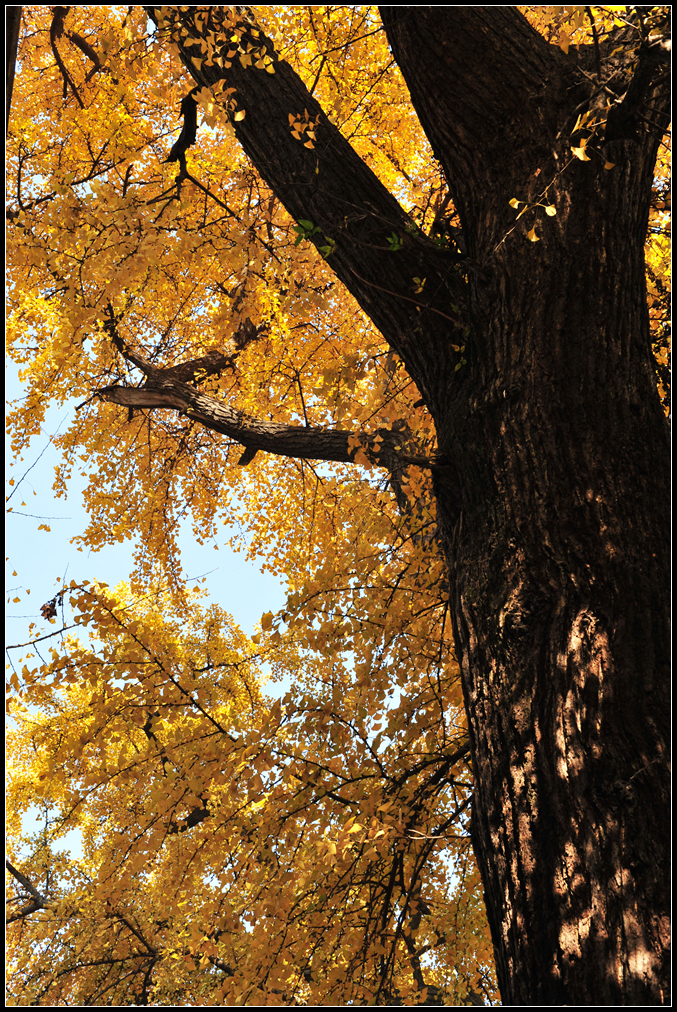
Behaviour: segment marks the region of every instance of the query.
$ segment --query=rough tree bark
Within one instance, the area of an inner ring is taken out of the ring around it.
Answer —
[[[8,130],[16,62],[22,10],[22,6],[10,6],[5,8],[6,32],[6,134]]]
[[[453,460],[462,491],[461,512],[437,495],[453,582],[456,646],[461,655],[475,769],[474,845],[482,870],[503,998],[507,1004],[661,1004],[667,1001],[667,943],[668,463],[667,426],[656,395],[650,350],[643,253],[657,140],[647,133],[618,137],[603,150],[614,170],[575,159],[568,167],[574,111],[589,93],[561,53],[546,45],[513,10],[449,8],[397,24],[401,7],[381,11],[423,127],[445,169],[472,253],[489,273],[489,283],[470,286],[474,340],[465,396],[450,398],[445,412],[436,418],[440,449]],[[537,245],[516,241],[506,214],[509,198],[522,194],[534,200],[552,180],[547,201],[558,209]]]
[[[208,86],[224,75],[247,116],[234,127],[247,155],[293,217],[312,220],[336,244],[329,263],[404,362],[435,419],[439,448],[433,467],[441,541],[449,563],[455,636],[469,721],[474,771],[473,840],[482,874],[503,1002],[510,1005],[668,1005],[668,515],[669,459],[667,426],[656,390],[649,335],[643,252],[658,136],[644,125],[647,102],[659,131],[666,128],[667,98],[661,77],[667,52],[663,38],[633,45],[635,64],[626,55],[638,33],[630,28],[603,44],[566,55],[543,40],[514,7],[381,7],[383,23],[418,116],[445,173],[470,255],[462,270],[421,233],[329,121],[291,68],[274,58],[275,75],[239,64],[198,68],[194,8],[171,8],[190,30],[180,54],[197,84]],[[101,397],[128,406],[171,406],[200,413],[200,421],[223,432],[225,413],[188,384],[148,371],[142,390],[105,389]],[[289,454],[289,439],[311,439],[300,455],[323,457],[324,434],[261,431],[232,412],[227,432],[250,448]],[[599,103],[599,96],[612,102],[599,150],[589,162],[572,157],[572,131],[579,113]],[[288,116],[305,112],[318,123],[313,151],[291,136]],[[515,220],[512,198],[555,206],[556,216]],[[426,297],[419,306],[405,296],[414,276],[426,277]],[[355,453],[343,434],[333,434],[340,460]],[[603,90],[597,74],[615,58],[615,75]],[[275,56],[269,39],[247,34],[245,40]],[[385,237],[395,230],[406,243],[394,256]],[[466,344],[467,365],[458,370],[457,344]],[[540,242],[525,238],[535,221]],[[161,8],[145,8],[157,22]]]

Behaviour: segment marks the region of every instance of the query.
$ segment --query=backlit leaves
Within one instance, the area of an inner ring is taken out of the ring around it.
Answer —
[[[49,907],[21,927],[45,952],[45,959],[21,964],[21,938],[11,982],[17,996],[43,996],[42,1004],[80,1003],[103,987],[117,1005],[142,999],[146,971],[152,966],[154,1001],[168,1000],[174,992],[173,961],[178,955],[184,967],[179,994],[184,1003],[244,1004],[252,987],[271,1001],[280,990],[292,1001],[367,999],[408,979],[411,955],[406,941],[418,896],[425,897],[426,916],[416,922],[417,944],[438,946],[441,935],[472,941],[472,954],[453,947],[452,967],[431,972],[435,981],[462,997],[462,981],[491,959],[482,935],[482,913],[462,817],[468,803],[467,747],[451,744],[465,739],[463,719],[434,711],[455,681],[454,667],[435,685],[402,683],[401,699],[384,713],[376,657],[361,688],[339,654],[301,657],[291,641],[260,647],[237,632],[219,608],[201,608],[196,594],[183,616],[174,616],[161,592],[137,601],[126,588],[70,587],[70,606],[91,634],[90,647],[72,637],[39,668],[24,667],[14,712],[24,718],[9,742],[12,776],[10,807],[15,816],[32,803],[50,812],[48,830],[15,841],[23,846],[22,871],[48,894]],[[257,668],[263,658],[277,670],[293,671],[299,687],[273,702],[262,695]],[[82,856],[63,862],[57,849],[60,837],[76,828],[82,838]],[[394,970],[389,983],[374,973],[377,952],[388,953]],[[203,974],[205,965],[229,966],[232,972],[215,977]],[[263,634],[273,625],[269,614],[262,623]]]
[[[40,429],[47,400],[69,404],[71,428],[55,441],[64,458],[55,478],[55,495],[65,495],[74,468],[86,474],[89,523],[75,547],[87,550],[137,536],[137,568],[128,587],[72,586],[65,593],[64,632],[40,655],[42,630],[35,628],[11,678],[10,847],[14,866],[49,897],[48,906],[14,922],[10,942],[12,1001],[39,1004],[381,1004],[421,993],[415,973],[459,1003],[470,986],[494,994],[491,951],[467,829],[470,781],[467,740],[429,472],[413,465],[396,471],[288,460],[259,453],[240,467],[244,449],[170,410],[128,412],[91,395],[116,381],[138,386],[141,378],[116,341],[164,369],[218,353],[227,363],[219,373],[197,370],[193,382],[246,413],[290,424],[339,426],[354,433],[357,461],[365,438],[388,428],[425,455],[435,449],[433,425],[408,374],[324,263],[335,247],[320,223],[292,221],[234,143],[231,124],[245,115],[232,88],[199,88],[197,141],[185,151],[185,175],[166,159],[181,130],[180,105],[193,87],[176,56],[178,43],[225,70],[236,59],[252,73],[274,73],[264,44],[244,43],[235,16],[227,33],[210,35],[211,9],[195,9],[197,36],[178,26],[175,8],[164,8],[160,31],[154,35],[141,8],[93,7],[68,11],[64,28],[95,45],[106,70],[88,78],[91,64],[66,33],[59,52],[83,106],[65,84],[50,48],[51,9],[26,8],[10,136],[9,349],[22,370],[25,398],[9,415],[15,453]],[[402,198],[421,227],[431,226],[442,183],[372,10],[326,8],[256,8],[265,28],[290,42],[285,52],[358,152]],[[290,598],[281,614],[266,612],[251,638],[185,587],[178,550],[177,527],[187,515],[197,541],[215,544],[244,530],[250,552],[287,583]],[[321,136],[322,122],[292,109],[288,127],[310,151]],[[34,805],[46,816],[43,830],[22,835],[21,814]],[[293,686],[281,699],[266,695],[265,671]],[[68,855],[59,846],[71,831],[83,842]],[[403,239],[385,222],[383,234],[398,248]],[[43,612],[51,634],[63,613]]]

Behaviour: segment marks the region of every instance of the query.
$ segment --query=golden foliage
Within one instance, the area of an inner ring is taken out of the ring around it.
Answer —
[[[10,734],[11,787],[8,797],[12,851],[29,848],[20,868],[46,897],[45,905],[12,927],[11,992],[18,1004],[157,1004],[280,1004],[330,1004],[369,1000],[378,993],[383,960],[390,966],[386,994],[412,987],[412,953],[430,952],[427,980],[460,999],[480,968],[490,966],[484,918],[467,837],[457,827],[468,802],[469,777],[463,770],[463,728],[454,709],[440,710],[443,698],[451,702],[457,692],[453,665],[433,687],[425,677],[385,708],[383,682],[351,670],[343,657],[302,654],[291,640],[264,649],[234,629],[229,616],[190,600],[187,614],[173,615],[166,594],[135,599],[125,584],[115,589],[72,586],[68,590],[77,621],[89,630],[89,646],[73,636],[41,666],[22,670],[23,696],[31,705],[14,704],[18,729]],[[280,702],[262,695],[258,667],[263,655],[276,669],[293,672],[298,686]],[[50,813],[45,830],[22,838],[19,815],[33,804]],[[58,851],[60,838],[76,829],[82,837],[80,857]]]
[[[470,778],[465,719],[451,637],[445,567],[436,543],[434,504],[427,471],[412,465],[387,480],[376,470],[259,455],[245,468],[238,466],[242,447],[170,410],[129,412],[91,395],[108,384],[142,379],[111,338],[111,323],[125,345],[164,369],[217,352],[229,353],[228,367],[195,379],[203,390],[254,416],[296,425],[330,425],[362,434],[390,428],[424,453],[435,451],[433,426],[411,378],[331,271],[331,236],[321,256],[243,156],[230,123],[250,114],[227,89],[197,91],[200,128],[180,170],[168,158],[181,126],[177,110],[194,83],[139,6],[37,7],[25,7],[9,137],[8,350],[20,367],[25,396],[8,417],[16,456],[41,427],[48,404],[78,404],[70,429],[55,441],[63,456],[54,491],[63,496],[74,469],[86,473],[89,525],[78,540],[80,550],[138,536],[137,567],[127,586],[72,585],[63,589],[79,630],[36,666],[33,645],[12,678],[14,728],[9,735],[9,859],[42,897],[24,917],[29,896],[13,877],[9,1002],[21,1005],[273,1005],[418,1004],[432,987],[450,1004],[463,1005],[471,988],[495,999],[491,946],[468,836]],[[429,230],[446,189],[384,38],[376,7],[253,7],[260,24],[359,154],[422,227]],[[248,639],[224,613],[184,587],[177,537],[186,514],[200,543],[245,537],[249,552],[288,583],[288,606]],[[659,210],[647,259],[655,330],[661,341],[669,269]],[[224,58],[214,39],[204,38],[204,60],[241,59],[275,72],[265,49],[241,52],[235,35]],[[305,110],[289,109],[290,131],[312,149],[315,127]],[[22,835],[21,814],[36,804],[47,814],[44,831]],[[265,694],[265,671],[293,685],[282,701]],[[59,841],[77,829],[82,853],[62,852]],[[524,8],[548,37],[538,8]],[[426,279],[414,278],[410,296],[422,291]]]

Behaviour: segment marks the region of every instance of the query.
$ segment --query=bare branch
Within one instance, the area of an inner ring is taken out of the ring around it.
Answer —
[[[5,648],[7,650],[16,649],[28,646],[32,646],[33,644],[60,634],[70,629],[75,627],[75,623],[71,625],[62,627],[62,628],[51,633],[23,643],[14,645],[10,645]]]
[[[96,394],[101,400],[131,409],[149,409],[172,408],[212,430],[227,436],[242,444],[247,449],[238,462],[245,466],[259,449],[278,455],[304,459],[354,463],[359,449],[363,450],[369,461],[396,471],[409,464],[431,467],[435,461],[425,456],[408,456],[402,453],[403,435],[386,429],[367,435],[359,434],[346,430],[290,425],[257,419],[233,408],[222,401],[203,393],[183,380],[199,373],[212,374],[229,365],[237,351],[259,336],[260,332],[249,320],[244,323],[233,340],[236,346],[232,355],[227,356],[213,350],[202,358],[167,369],[159,368],[137,353],[130,350],[117,331],[117,324],[110,307],[106,327],[114,344],[123,356],[144,373],[147,382],[141,387],[111,385],[99,389]]]
[[[166,380],[175,380],[185,383],[195,383],[208,376],[217,374],[228,368],[234,368],[236,359],[240,352],[251,343],[259,339],[267,330],[266,324],[257,326],[248,318],[242,321],[237,330],[227,342],[225,352],[220,352],[215,349],[210,349],[205,356],[165,369],[159,369],[141,356],[132,352],[119,334],[118,321],[109,302],[105,327],[108,332],[114,345],[126,359],[142,370],[148,378],[161,377]]]
[[[101,400],[129,408],[142,409],[172,408],[212,430],[232,438],[251,450],[263,450],[277,455],[313,460],[353,463],[358,450],[362,448],[370,461],[387,467],[400,466],[410,463],[430,464],[429,458],[420,457],[412,458],[396,455],[402,438],[389,430],[382,430],[372,435],[360,437],[348,430],[295,426],[261,420],[245,414],[185,383],[157,376],[162,371],[152,368],[153,374],[146,373],[151,382],[139,388],[125,387],[114,385],[96,391]],[[129,358],[141,367],[139,358],[130,354]]]

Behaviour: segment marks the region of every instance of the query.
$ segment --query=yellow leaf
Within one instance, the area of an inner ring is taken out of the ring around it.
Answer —
[[[532,242],[540,241],[540,237],[537,236],[535,230],[535,225],[527,234],[527,238]]]
[[[574,155],[581,160],[590,161],[590,159],[586,152],[585,148],[586,147],[582,146],[578,148],[572,147],[571,149]]]
[[[509,202],[509,205],[515,209],[517,209],[521,203],[524,203],[516,198],[512,198]]]
[[[235,121],[241,121],[245,118],[246,112],[247,111],[243,109],[235,113],[233,117]]]
[[[604,168],[605,170],[609,170],[615,167],[615,163],[607,162],[605,162]]]
[[[578,116],[576,123],[574,127],[571,132],[573,135],[578,129],[583,127],[592,115],[592,111],[588,110]]]
[[[306,148],[313,149],[315,145],[311,142],[313,141],[308,141],[304,143],[304,145]]]
[[[556,210],[555,206],[551,205],[550,206],[546,206],[545,211],[546,209],[546,214],[549,216],[555,216],[556,214]]]
[[[559,42],[559,46],[565,54],[568,54],[570,43],[570,38],[567,32],[564,29],[560,30]]]
[[[361,447],[354,455],[353,459],[356,464],[363,467],[367,469],[372,469],[372,464]]]

